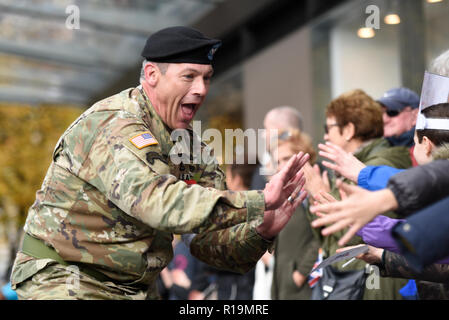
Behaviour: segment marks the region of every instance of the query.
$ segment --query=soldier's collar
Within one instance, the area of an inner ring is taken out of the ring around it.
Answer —
[[[171,135],[172,129],[168,128],[160,117],[155,110],[151,102],[147,96],[142,86],[139,86],[135,90],[139,91],[135,97],[139,105],[140,105],[148,119],[144,119],[153,134],[158,142],[162,150],[163,154],[168,155],[170,151],[174,144],[171,139]]]

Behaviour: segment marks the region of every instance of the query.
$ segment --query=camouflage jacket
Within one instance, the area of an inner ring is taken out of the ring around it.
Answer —
[[[132,88],[98,102],[82,114],[62,135],[55,148],[53,159],[43,183],[29,212],[24,230],[32,236],[42,240],[57,251],[62,258],[68,262],[84,263],[119,283],[129,286],[147,284],[152,288],[159,273],[172,259],[172,234],[195,233],[199,235],[191,242],[191,251],[204,261],[221,268],[243,272],[254,266],[269,244],[256,234],[254,227],[262,222],[265,204],[262,192],[258,191],[236,192],[226,191],[224,174],[215,163],[207,164],[175,164],[170,160],[169,153],[173,146],[169,130],[155,111],[142,89]],[[22,279],[14,279],[14,273],[12,278],[13,286]],[[145,133],[143,142],[135,140]]]

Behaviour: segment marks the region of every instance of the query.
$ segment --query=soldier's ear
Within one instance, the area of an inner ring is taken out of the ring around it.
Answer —
[[[150,62],[145,65],[144,72],[146,82],[151,86],[154,87],[156,86],[159,80],[159,78],[161,74],[159,69],[156,65],[156,64]]]

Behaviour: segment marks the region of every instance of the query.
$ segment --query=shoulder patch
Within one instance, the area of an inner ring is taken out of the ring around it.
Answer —
[[[149,131],[145,131],[129,139],[129,140],[133,145],[139,149],[141,149],[148,146],[158,144],[158,142]]]

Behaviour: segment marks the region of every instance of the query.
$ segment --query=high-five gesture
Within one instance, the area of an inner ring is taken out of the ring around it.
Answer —
[[[265,199],[265,206],[266,210],[274,210],[281,206],[291,194],[294,200],[294,198],[292,194],[298,186],[304,174],[300,171],[303,166],[309,159],[309,154],[301,152],[291,157],[287,164],[277,173],[271,177],[270,181],[266,185],[263,191]]]
[[[271,239],[275,237],[285,226],[288,222],[298,206],[303,202],[307,195],[306,191],[303,188],[305,181],[303,177],[299,182],[297,187],[290,198],[284,201],[284,202],[280,207],[275,210],[271,210],[265,211],[264,216],[264,222],[255,229],[263,238],[267,239]]]

